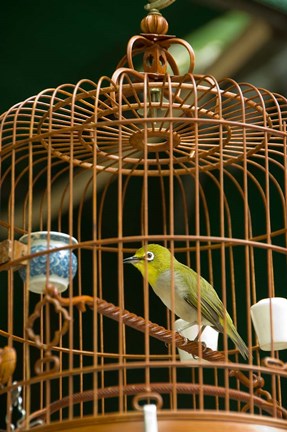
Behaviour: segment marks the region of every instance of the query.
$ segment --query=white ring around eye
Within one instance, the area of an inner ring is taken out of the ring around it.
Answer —
[[[154,258],[154,254],[152,252],[148,251],[146,254],[147,261],[152,261]]]

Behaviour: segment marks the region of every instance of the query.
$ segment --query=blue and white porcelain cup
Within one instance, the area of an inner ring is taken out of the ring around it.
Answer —
[[[54,285],[58,292],[62,292],[67,289],[71,278],[74,278],[77,271],[77,256],[69,249],[60,249],[69,245],[74,245],[78,243],[76,239],[65,233],[50,231],[38,231],[23,236],[18,240],[27,245],[30,237],[30,249],[29,254],[44,252],[50,249],[59,249],[55,252],[45,253],[29,260],[29,272],[27,272],[27,266],[23,266],[19,269],[19,273],[23,281],[28,283],[28,288],[31,292],[42,293],[48,283]]]

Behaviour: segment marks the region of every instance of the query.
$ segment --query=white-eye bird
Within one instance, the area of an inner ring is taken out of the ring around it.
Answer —
[[[180,318],[186,321],[192,325],[198,323],[198,316],[197,312],[198,302],[198,287],[197,289],[198,275],[194,270],[176,260],[167,248],[157,244],[150,244],[145,247],[138,249],[134,255],[125,259],[123,263],[131,263],[142,273],[143,277],[147,276],[147,280],[155,292],[169,309],[172,310],[171,281],[171,259],[173,259],[174,285],[175,290],[174,297],[174,313]],[[244,358],[249,356],[248,348],[238,333],[229,314],[211,284],[202,277],[200,277],[201,326],[200,335],[203,331],[205,326],[209,325],[219,332],[224,333],[224,316],[226,321],[226,331],[228,335],[237,347]],[[196,339],[198,341],[199,334]]]

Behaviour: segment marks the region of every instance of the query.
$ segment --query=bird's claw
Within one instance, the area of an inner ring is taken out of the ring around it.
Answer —
[[[197,341],[195,341],[199,343],[197,344],[201,344],[202,348],[202,350],[200,351],[204,352],[206,350],[207,346],[205,342]],[[200,359],[200,357],[196,355],[192,354],[191,354],[194,359],[196,360]],[[199,349],[198,350],[199,352]]]

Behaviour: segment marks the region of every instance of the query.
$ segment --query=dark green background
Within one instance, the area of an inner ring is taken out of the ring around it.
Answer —
[[[146,13],[143,7],[146,2],[137,0],[117,1],[96,0],[66,1],[55,0],[47,1],[24,0],[1,2],[0,30],[1,67],[0,72],[0,113],[6,111],[10,106],[27,98],[47,88],[55,87],[64,83],[75,83],[81,79],[86,78],[96,81],[103,75],[111,76],[119,60],[125,53],[126,45],[130,37],[140,32],[140,22]],[[249,81],[258,86],[267,85],[269,89],[287,95],[287,86],[286,73],[287,69],[286,50],[287,23],[285,2],[213,0],[177,0],[175,4],[163,11],[163,15],[168,19],[170,27],[169,33],[183,38],[231,9],[245,10],[254,17],[264,20],[271,27],[271,35],[264,48],[255,53],[253,58],[240,66],[233,77],[240,81]],[[6,404],[0,401],[0,412],[1,428],[5,426],[3,410]],[[268,4],[276,4],[273,8],[269,8]],[[128,274],[132,276],[132,269],[128,269]]]

